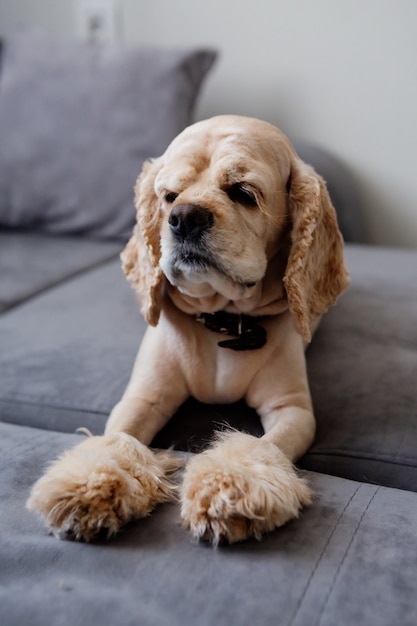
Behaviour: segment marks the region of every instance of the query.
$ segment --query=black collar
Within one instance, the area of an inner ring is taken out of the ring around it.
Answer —
[[[246,315],[229,313],[224,311],[220,311],[215,313],[202,313],[196,316],[196,320],[210,330],[219,333],[234,337],[233,339],[222,341],[217,344],[221,347],[239,351],[259,349],[265,345],[267,338],[267,334],[265,329],[257,323],[259,318],[253,317]]]

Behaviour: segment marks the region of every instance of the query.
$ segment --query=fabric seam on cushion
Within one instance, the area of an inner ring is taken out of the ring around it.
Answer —
[[[0,404],[11,404],[20,405],[18,404],[33,405],[39,407],[76,412],[92,413],[99,414],[108,414],[111,408],[101,407],[97,407],[93,408],[82,405],[78,405],[74,402],[70,407],[62,404],[54,404],[52,399],[50,403],[29,398],[25,400],[4,398],[0,398]]]
[[[304,456],[329,456],[329,457],[333,456],[337,457],[361,459],[365,460],[382,462],[383,463],[389,463],[397,465],[405,465],[400,461],[394,461],[399,456],[397,453],[396,457],[391,457],[382,455],[361,453],[359,454],[351,452],[347,452],[339,450],[330,450],[328,451],[310,451]],[[404,459],[410,461],[409,466],[411,467],[415,466],[411,462],[417,463],[417,458],[406,455],[401,455]]]
[[[311,572],[300,599],[296,607],[294,614],[289,623],[289,626],[293,624],[302,606],[305,597],[311,584],[315,574],[331,541],[334,534],[356,494],[361,489],[362,485],[358,485],[346,504],[343,510],[336,521],[329,535],[327,540],[324,545],[314,567]]]
[[[380,491],[381,487],[377,487],[374,492],[362,514],[346,549],[343,557],[338,566],[335,576],[333,577],[333,581],[329,589],[326,597],[321,611],[318,619],[315,625],[319,626],[322,620],[324,612],[334,588],[339,575],[342,568],[356,536],[364,518],[364,517],[377,494]]]
[[[25,303],[33,300],[57,287],[64,286],[65,284],[73,279],[81,276],[97,269],[109,263],[115,259],[120,255],[120,251],[116,253],[113,253],[109,256],[95,262],[90,266],[76,270],[59,279],[54,280],[45,286],[40,288],[34,292],[15,300],[9,304],[2,304],[0,310],[1,314],[11,311]]]

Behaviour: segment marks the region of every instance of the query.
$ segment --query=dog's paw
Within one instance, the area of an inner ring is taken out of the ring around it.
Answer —
[[[311,503],[311,493],[306,481],[298,476],[292,464],[274,444],[242,433],[232,432],[222,436],[214,447],[192,458],[186,468],[181,489],[181,514],[184,524],[196,538],[206,540],[213,544],[238,542],[253,537],[260,539],[262,535],[298,516],[301,508]]]
[[[148,515],[157,504],[175,498],[175,487],[166,476],[179,468],[176,459],[167,453],[154,454],[150,449],[125,433],[90,438],[66,452],[53,463],[33,487],[26,507],[39,513],[45,520],[50,530],[61,538],[90,541],[98,536],[112,537],[127,521]]]

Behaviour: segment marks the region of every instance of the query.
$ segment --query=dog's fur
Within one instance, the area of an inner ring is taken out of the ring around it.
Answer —
[[[109,536],[130,519],[147,515],[156,504],[173,496],[175,489],[167,476],[176,468],[167,454],[156,454],[146,447],[189,395],[203,402],[233,402],[242,398],[259,413],[266,434],[260,438],[234,431],[219,436],[210,448],[187,463],[180,491],[182,520],[194,536],[212,541],[238,541],[267,532],[297,516],[301,508],[311,502],[310,489],[292,465],[313,443],[315,424],[306,374],[304,351],[322,315],[349,283],[343,257],[343,241],[325,184],[311,167],[300,160],[287,138],[275,126],[251,118],[221,116],[190,126],[173,141],[163,156],[145,165],[136,185],[137,226],[122,256],[124,270],[141,301],[143,313],[150,325],[142,342],[132,376],[124,395],[111,413],[104,436],[87,440],[62,456],[34,486],[27,506],[43,514],[53,533],[88,541],[104,530]],[[268,334],[266,344],[257,350],[237,351],[217,346],[221,336],[196,321],[196,315],[221,310],[255,316]]]

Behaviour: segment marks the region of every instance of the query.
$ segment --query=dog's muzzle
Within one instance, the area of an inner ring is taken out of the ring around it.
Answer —
[[[213,214],[207,209],[198,205],[190,204],[179,204],[172,208],[168,221],[171,232],[175,239],[182,242],[198,243],[206,232],[213,226],[214,220]]]
[[[168,216],[167,222],[170,233],[170,238],[162,241],[160,265],[169,282],[191,297],[202,297],[201,289],[195,285],[205,285],[204,290],[210,289],[210,293],[217,292],[230,299],[238,299],[243,297],[247,290],[256,285],[255,281],[247,281],[240,279],[227,270],[222,261],[222,255],[216,249],[213,228],[215,224],[215,217],[209,209],[198,204],[186,203],[173,206]]]

